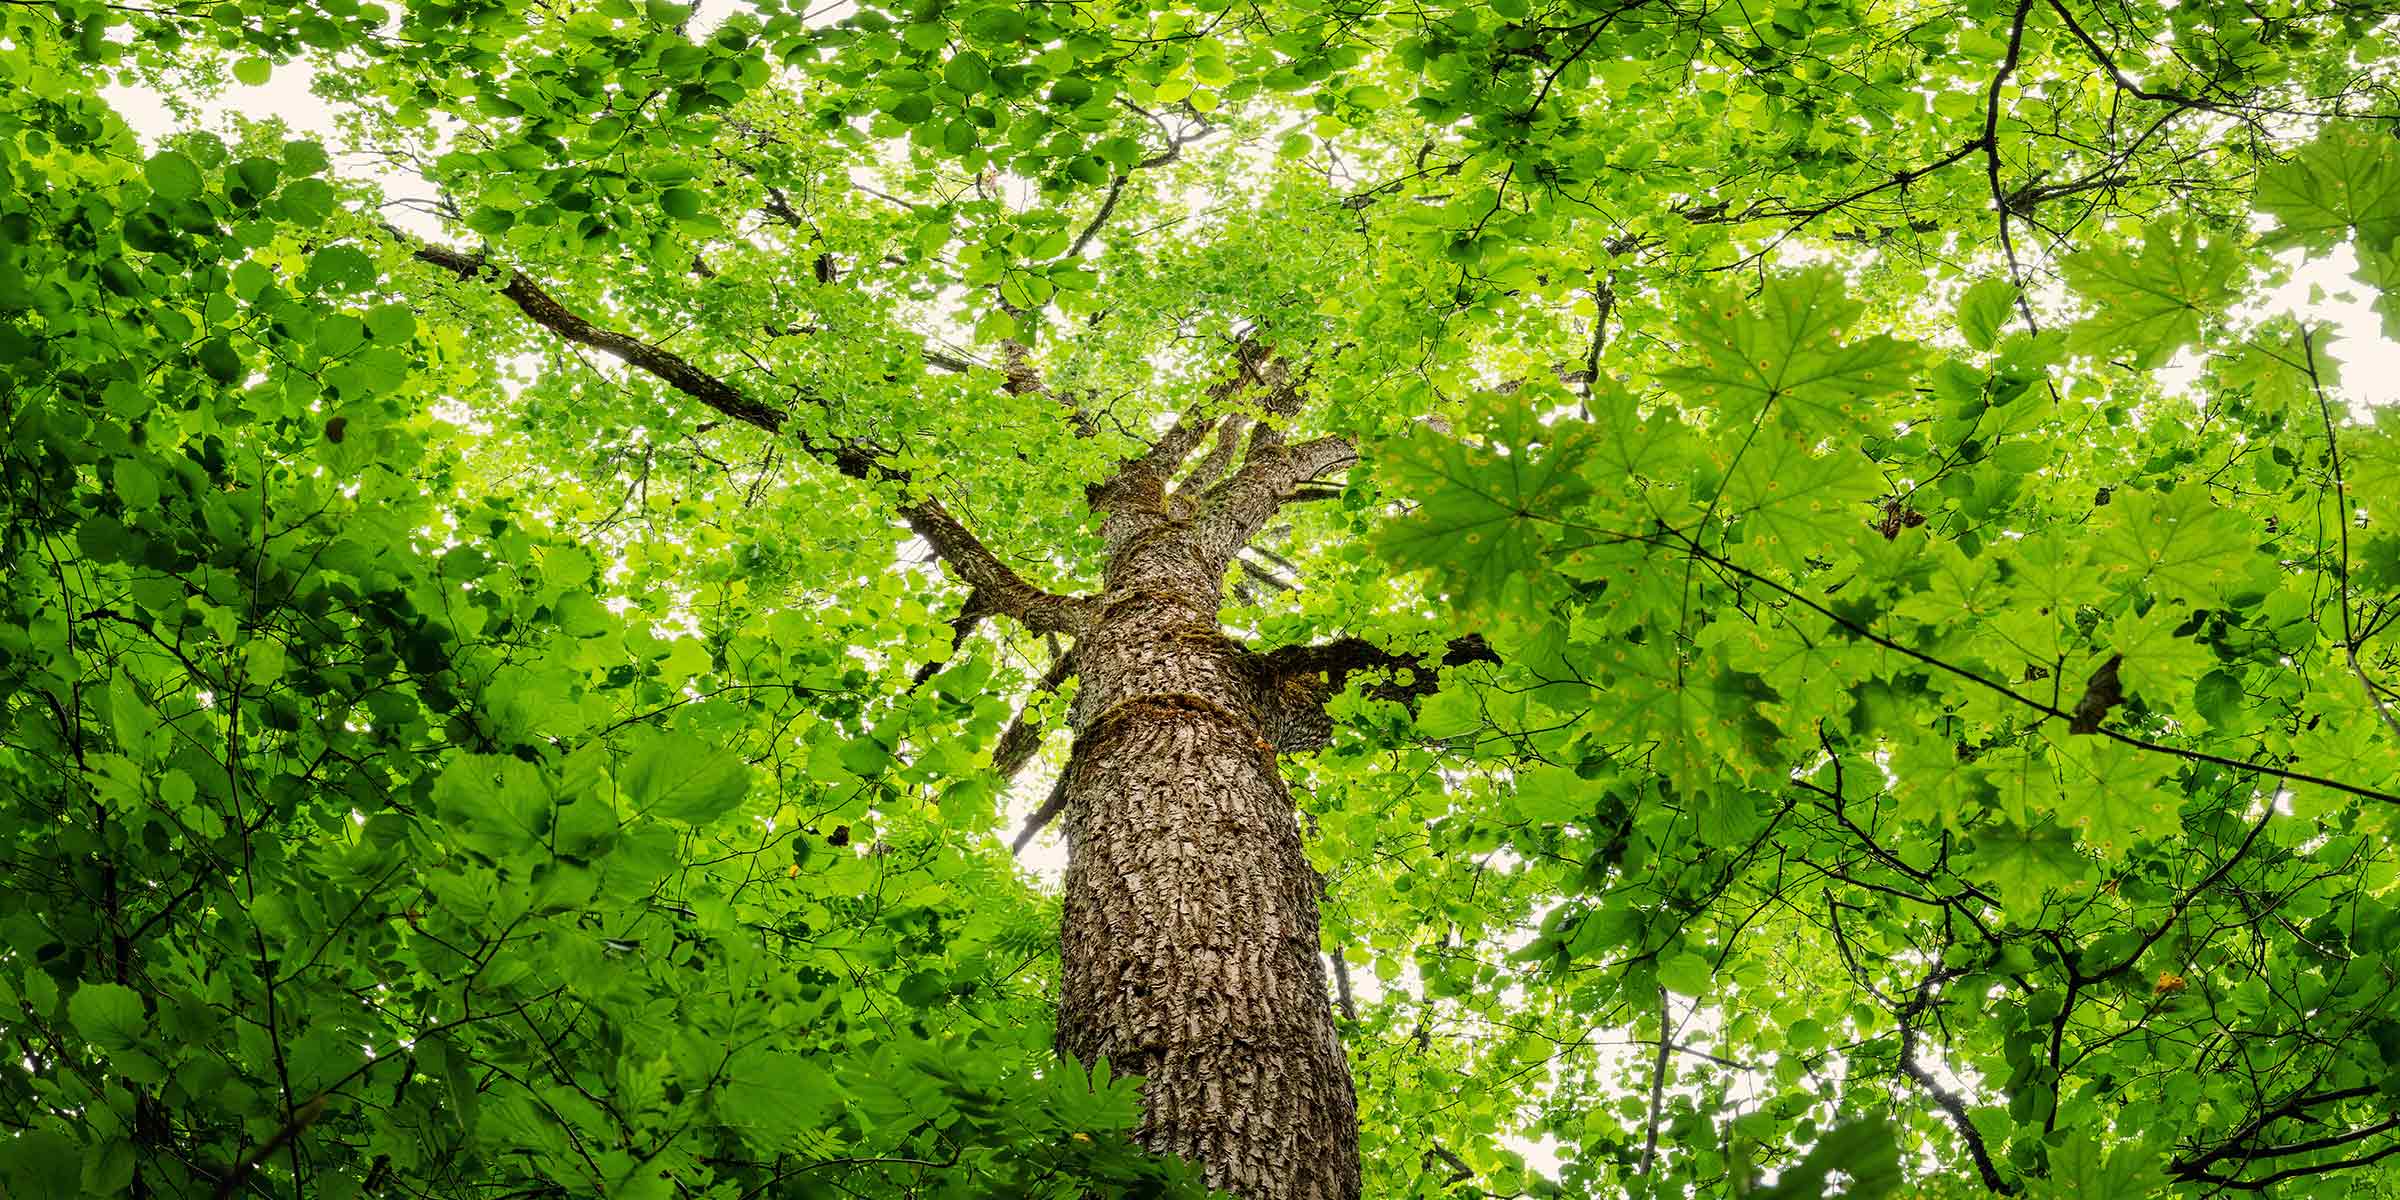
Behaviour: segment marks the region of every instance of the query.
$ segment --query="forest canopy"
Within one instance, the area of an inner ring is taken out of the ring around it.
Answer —
[[[921,0],[788,6],[780,0],[0,0],[0,1040],[0,1196],[177,1198],[1576,1197],[2400,1198],[2400,412],[2329,316],[2359,305],[2399,340],[2400,13],[2378,0]],[[320,120],[290,125],[254,101],[300,80]],[[158,97],[174,127],[137,135],[126,97]]]

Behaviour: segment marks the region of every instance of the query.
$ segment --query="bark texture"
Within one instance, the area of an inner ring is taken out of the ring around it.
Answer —
[[[1077,642],[1080,678],[1065,808],[1069,854],[1063,932],[1062,1049],[1087,1064],[1105,1054],[1114,1070],[1146,1076],[1143,1144],[1203,1163],[1210,1183],[1255,1200],[1353,1200],[1360,1192],[1354,1091],[1331,1012],[1319,949],[1317,876],[1306,860],[1291,800],[1276,765],[1274,676],[1265,659],[1226,639],[1217,623],[1224,559],[1171,519],[1138,530],[1126,528],[1092,623]]]

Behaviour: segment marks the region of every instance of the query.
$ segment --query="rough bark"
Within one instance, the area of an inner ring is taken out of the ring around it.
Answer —
[[[1203,1163],[1210,1183],[1254,1200],[1353,1200],[1360,1192],[1354,1092],[1331,1012],[1319,949],[1318,878],[1304,856],[1300,831],[1268,734],[1273,676],[1264,659],[1225,638],[1217,621],[1226,557],[1199,543],[1179,521],[1118,524],[1106,586],[1077,645],[1081,686],[1074,712],[1075,745],[1066,786],[1067,875],[1062,945],[1061,1049],[1087,1064],[1105,1054],[1114,1070],[1146,1077],[1142,1143]]]

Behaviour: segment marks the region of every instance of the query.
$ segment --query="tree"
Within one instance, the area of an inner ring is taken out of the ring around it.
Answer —
[[[2393,1195],[2400,1144],[2399,875],[2400,428],[2341,392],[2323,322],[2263,302],[2342,263],[2400,336],[2395,16],[2363,3],[1615,3],[1044,5],[965,2],[701,13],[665,0],[117,4],[22,0],[0,7],[0,341],[8,583],[0,616],[0,1030],[0,1181],[11,1195],[322,1196],[1354,1195]],[[245,117],[144,150],[98,89],[113,79],[202,98],[310,68],[347,148]],[[1069,847],[1056,901],[1017,870],[1001,817],[1020,787]]]

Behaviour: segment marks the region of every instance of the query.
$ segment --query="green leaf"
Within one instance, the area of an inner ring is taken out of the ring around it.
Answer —
[[[1901,740],[1890,764],[1902,818],[1958,833],[1978,823],[1993,803],[1995,793],[1980,767],[1962,758],[1957,745],[1933,733],[1919,733]]]
[[[1840,276],[1828,268],[1771,275],[1754,302],[1731,290],[1715,291],[1693,316],[1685,335],[1687,352],[1699,357],[1657,375],[1690,403],[1717,411],[1724,425],[1745,428],[1766,412],[1805,438],[1859,429],[1888,431],[1895,418],[1878,401],[1909,391],[1921,356],[1916,346],[1883,334],[1857,335],[1865,307],[1848,297]]]
[[[1870,503],[1886,486],[1870,462],[1855,454],[1815,452],[1801,437],[1766,431],[1750,443],[1734,465],[1724,489],[1722,514],[1742,518],[1745,545],[1754,547],[1769,560],[1797,573],[1808,569],[1810,560],[1837,557],[1867,530],[1872,511]]]
[[[1849,1121],[1826,1132],[1799,1161],[1781,1170],[1774,1184],[1749,1193],[1757,1200],[1820,1200],[1837,1194],[1847,1200],[1874,1200],[1893,1195],[1906,1181],[1901,1169],[1901,1144],[1892,1125],[1881,1118]],[[1830,1181],[1837,1176],[1845,1180],[1836,1194]]]
[[[202,370],[219,383],[229,385],[242,382],[246,374],[245,364],[229,340],[223,337],[211,337],[198,348],[197,357]]]
[[[2093,736],[2068,736],[2056,740],[2063,791],[2056,812],[2078,830],[2083,843],[2106,861],[2119,861],[2139,843],[2170,834],[2179,827],[2180,801],[2173,789],[2160,785],[2174,765],[2171,757]]]
[[[310,140],[293,140],[285,143],[282,153],[285,166],[295,176],[314,176],[324,171],[330,166],[330,161],[320,143]]]
[[[735,1130],[762,1155],[778,1154],[826,1122],[842,1097],[824,1068],[808,1056],[753,1044],[731,1057],[724,1068],[725,1082],[715,1093],[716,1109],[727,1126]]]
[[[2258,210],[2276,218],[2279,226],[2265,241],[2271,246],[2298,246],[2322,252],[2354,237],[2370,249],[2389,250],[2400,237],[2400,147],[2388,134],[2362,122],[2333,122],[2287,160],[2260,172],[2255,200]]]
[[[1976,875],[2000,888],[2001,898],[2014,911],[2034,911],[2046,892],[2082,881],[2088,862],[2076,852],[2071,834],[2054,824],[2045,822],[2031,828],[2010,823],[1987,826],[1972,841],[1971,859]]]
[[[146,508],[156,503],[160,495],[160,484],[155,472],[144,462],[131,458],[118,460],[113,469],[113,480],[117,495],[128,508]]]
[[[1419,506],[1411,516],[1385,530],[1379,543],[1398,568],[1434,568],[1464,607],[1487,603],[1514,579],[1542,568],[1571,516],[1594,492],[1579,470],[1590,451],[1592,431],[1576,422],[1543,427],[1525,405],[1506,405],[1477,445],[1422,427],[1394,451],[1389,467],[1396,494],[1413,497]]]
[[[632,808],[650,815],[695,824],[706,823],[730,811],[749,791],[751,772],[749,765],[736,755],[686,734],[663,732],[644,737],[617,778]]]
[[[662,210],[672,217],[686,219],[699,217],[705,208],[705,197],[697,190],[685,187],[673,187],[660,194],[659,203]]]
[[[31,1197],[67,1197],[79,1194],[84,1163],[83,1149],[73,1140],[54,1129],[37,1127],[0,1142],[0,1179],[7,1180],[12,1195]]]
[[[1980,351],[1991,351],[2001,330],[2015,310],[2021,291],[2010,279],[1993,278],[1980,281],[1968,288],[1961,300],[1957,320],[1962,335],[1971,347]]]
[[[2193,484],[2168,493],[2136,492],[2118,495],[2101,516],[2095,551],[2101,569],[2120,583],[2147,587],[2165,599],[2190,604],[2206,603],[2253,558],[2253,542],[2239,518],[2215,504],[2201,487]]]
[[[140,994],[128,987],[112,983],[87,983],[77,989],[68,1001],[69,1017],[79,1034],[101,1051],[113,1053],[131,1050],[139,1046],[148,1033],[149,1023]]]
[[[2156,708],[2184,708],[2197,682],[2219,664],[2214,653],[2190,636],[2178,636],[2176,631],[2188,622],[2189,610],[2158,602],[2144,616],[2121,615],[2110,622],[2104,635],[2107,646],[2122,657],[2119,674],[2125,690]]]
[[[289,182],[279,190],[276,199],[288,217],[305,227],[318,225],[330,218],[338,203],[337,195],[330,184],[319,178],[301,178]]]
[[[1696,998],[1708,995],[1713,986],[1714,969],[1706,956],[1687,950],[1661,957],[1657,965],[1658,982],[1669,991],[1683,996]]]
[[[377,341],[389,343],[405,343],[414,338],[417,327],[415,316],[406,306],[386,303],[369,310],[364,319],[365,328]]]
[[[2235,299],[2242,266],[2236,243],[2229,237],[2206,242],[2189,222],[2149,226],[2138,247],[2122,244],[2096,246],[2069,256],[2063,264],[2067,280],[2092,311],[2070,330],[2069,345],[2074,352],[2124,362],[2137,370],[2164,365],[2184,348],[2201,340],[2203,319],[2220,312]]]
[[[271,75],[272,65],[268,60],[258,57],[245,57],[235,61],[231,69],[234,78],[242,84],[255,87],[267,83]]]
[[[2151,1145],[2138,1141],[2122,1142],[2105,1151],[2101,1140],[2089,1133],[2076,1133],[2049,1154],[2049,1176],[2033,1181],[2027,1193],[2029,1200],[2109,1200],[2153,1194],[2160,1173],[2159,1155]]]
[[[177,151],[164,151],[146,160],[143,165],[143,174],[153,191],[166,199],[184,199],[197,194],[203,185],[203,177],[197,165],[187,156]]]
[[[952,57],[944,67],[944,81],[952,87],[969,95],[980,93],[989,85],[991,77],[987,61],[979,52],[969,50]]]

